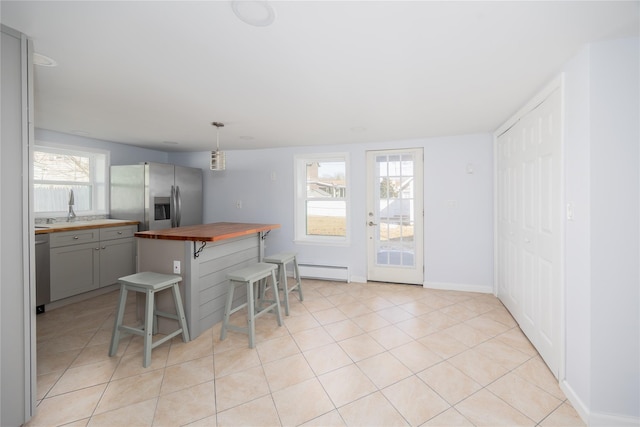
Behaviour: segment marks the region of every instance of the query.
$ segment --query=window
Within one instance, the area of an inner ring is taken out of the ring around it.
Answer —
[[[334,154],[296,156],[296,210],[295,215],[296,241],[305,241],[319,243],[348,243],[349,220],[348,185],[348,155],[344,153]]]
[[[41,146],[36,146],[33,153],[33,175],[34,213],[38,216],[60,216],[68,214],[70,190],[74,192],[74,212],[79,215],[107,214],[108,187],[108,153],[104,151],[84,149],[80,150],[67,147]]]

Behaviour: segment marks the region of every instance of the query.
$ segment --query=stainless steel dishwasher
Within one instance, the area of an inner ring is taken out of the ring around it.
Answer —
[[[35,266],[36,274],[36,314],[45,313],[45,304],[50,303],[50,255],[49,234],[35,234],[35,254],[36,262]]]

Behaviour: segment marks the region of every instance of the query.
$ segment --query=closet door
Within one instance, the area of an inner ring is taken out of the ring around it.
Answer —
[[[543,97],[534,101],[529,109],[509,122],[514,124],[496,138],[497,258],[497,294],[554,374],[558,378],[561,355],[562,295],[562,181],[561,176],[562,156],[561,91],[558,84]]]

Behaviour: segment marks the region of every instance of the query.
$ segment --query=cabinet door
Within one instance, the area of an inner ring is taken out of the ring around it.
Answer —
[[[52,248],[50,251],[50,258],[51,276],[50,280],[51,292],[51,300],[54,301],[92,290],[97,289],[99,284],[99,270],[100,248],[98,242]]]
[[[135,238],[126,238],[101,242],[100,251],[100,287],[107,286],[116,283],[118,278],[135,273]]]

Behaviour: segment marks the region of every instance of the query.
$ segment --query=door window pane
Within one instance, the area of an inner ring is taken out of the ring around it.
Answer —
[[[379,186],[378,194],[379,206],[378,216],[379,224],[376,242],[376,261],[378,265],[409,266],[415,266],[414,253],[414,220],[413,215],[414,193],[413,156],[408,154],[402,155],[381,155],[376,158]]]

